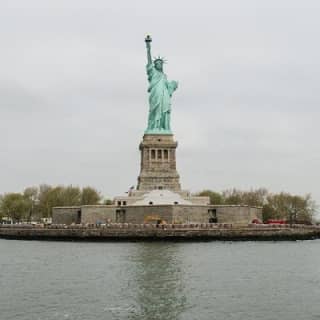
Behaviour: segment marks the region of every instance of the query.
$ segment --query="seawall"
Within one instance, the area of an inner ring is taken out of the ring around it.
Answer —
[[[252,225],[240,227],[227,224],[220,225],[216,224],[174,225],[159,225],[159,226],[148,224],[141,225],[119,224],[101,226],[84,226],[80,225],[68,226],[55,225],[47,226],[16,225],[4,226],[0,226],[0,238],[11,239],[31,240],[78,241],[140,241],[158,240],[205,241],[215,240],[228,241],[245,241],[252,240],[256,241],[305,240],[317,239],[320,238],[320,227],[316,226],[308,226],[296,225],[290,226],[286,225],[280,226]]]

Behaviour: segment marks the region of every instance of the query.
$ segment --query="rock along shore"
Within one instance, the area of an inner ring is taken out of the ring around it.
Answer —
[[[213,240],[228,241],[246,241],[251,240],[255,241],[306,240],[316,239],[320,238],[320,226],[292,225],[262,225],[234,226],[230,224],[208,224],[170,225],[134,224],[109,224],[101,226],[89,225],[85,226],[81,225],[73,225],[69,226],[61,225],[40,226],[24,225],[4,225],[0,226],[0,238],[10,239],[33,240],[76,241],[147,241],[151,240],[198,241],[209,241]]]

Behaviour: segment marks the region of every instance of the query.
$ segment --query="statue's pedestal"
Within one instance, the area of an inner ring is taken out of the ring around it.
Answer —
[[[164,189],[176,191],[180,191],[181,187],[179,181],[180,177],[176,169],[176,153],[177,143],[173,138],[173,134],[144,134],[142,142],[140,144],[139,148],[141,152],[141,165],[140,174],[138,178],[138,183],[137,190],[146,191],[157,189]]]

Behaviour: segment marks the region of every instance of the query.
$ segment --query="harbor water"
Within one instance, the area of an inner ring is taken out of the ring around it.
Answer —
[[[275,320],[313,320],[320,319],[320,241],[272,242],[142,242],[64,242],[0,240],[0,320],[57,320],[70,319],[74,320],[131,319],[174,319],[189,320],[200,319],[227,320]]]

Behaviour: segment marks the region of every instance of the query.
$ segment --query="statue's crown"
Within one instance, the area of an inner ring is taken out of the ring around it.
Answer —
[[[157,61],[161,61],[162,63],[166,63],[166,59],[165,61],[164,57],[158,56],[159,57],[154,57],[154,63]]]

